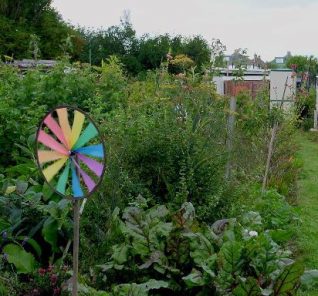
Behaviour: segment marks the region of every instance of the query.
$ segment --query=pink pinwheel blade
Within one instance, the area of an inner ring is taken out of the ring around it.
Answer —
[[[66,141],[62,130],[58,124],[52,116],[50,113],[45,119],[44,122],[62,143],[67,147],[67,145],[68,145]]]
[[[40,130],[38,138],[38,141],[57,152],[58,152],[64,155],[69,155],[69,154],[68,150],[54,139],[54,138],[47,134],[42,130]]]

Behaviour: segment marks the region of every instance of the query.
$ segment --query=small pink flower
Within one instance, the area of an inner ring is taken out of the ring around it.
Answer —
[[[56,274],[52,274],[50,277],[51,284],[54,286],[56,285],[58,278]]]
[[[44,276],[46,272],[47,271],[43,268],[39,268],[38,271],[38,273],[42,276]]]

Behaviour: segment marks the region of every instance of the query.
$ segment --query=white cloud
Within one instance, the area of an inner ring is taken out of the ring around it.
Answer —
[[[77,0],[54,0],[54,5],[64,18],[72,23],[88,27],[106,27],[118,24],[124,10],[130,10],[133,25],[139,35],[146,33],[154,34],[165,33],[188,35],[200,34],[209,40],[213,38],[219,38],[225,43],[230,51],[236,48],[248,48],[250,54],[257,53],[267,60],[271,59],[275,56],[283,55],[289,50],[294,54],[312,54],[316,56],[318,51],[318,38],[316,32],[316,14],[318,10],[318,0],[210,0],[163,0],[159,1],[149,0],[118,0],[114,1],[102,0],[81,1]]]

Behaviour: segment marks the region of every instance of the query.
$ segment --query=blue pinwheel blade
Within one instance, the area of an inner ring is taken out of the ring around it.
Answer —
[[[78,178],[76,170],[74,165],[73,162],[71,166],[72,174],[72,188],[73,196],[74,198],[78,198],[84,196],[83,192],[81,188],[79,178]]]
[[[95,157],[102,158],[104,157],[104,153],[103,146],[102,144],[96,144],[98,145],[93,145],[79,148],[74,151],[76,152],[87,155]]]

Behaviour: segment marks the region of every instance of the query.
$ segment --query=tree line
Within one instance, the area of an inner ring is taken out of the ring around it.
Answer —
[[[166,34],[151,36],[147,34],[138,37],[129,19],[129,14],[125,13],[119,25],[95,30],[72,26],[64,21],[62,17],[52,6],[52,0],[0,0],[0,55],[2,60],[12,61],[14,59],[30,58],[35,59],[57,59],[67,56],[72,61],[78,61],[95,65],[100,65],[112,55],[116,55],[120,60],[127,73],[134,75],[139,73],[158,68],[163,61],[169,61],[168,66],[171,73],[179,73],[192,67],[197,71],[202,71],[206,65],[211,65],[211,59],[216,58],[212,66],[222,65],[222,57],[225,47],[218,41],[211,44],[201,36],[184,37],[180,35],[173,36]],[[295,68],[299,72],[308,71],[313,78],[318,72],[318,63],[315,57],[291,56],[286,63],[287,67]],[[217,56],[212,57],[215,52]]]
[[[208,42],[199,35],[187,38],[180,35],[174,36],[167,34],[153,36],[145,35],[138,37],[127,15],[121,20],[119,25],[103,29],[91,30],[84,28],[77,28],[65,22],[60,15],[52,6],[52,0],[1,0],[0,5],[0,53],[3,58],[8,60],[28,58],[55,59],[68,55],[71,60],[99,65],[111,55],[116,55],[120,60],[128,73],[135,74],[140,72],[157,68],[165,59],[179,56],[174,62],[170,63],[171,71],[178,71],[183,67],[196,66],[197,71],[210,61],[210,47]]]

